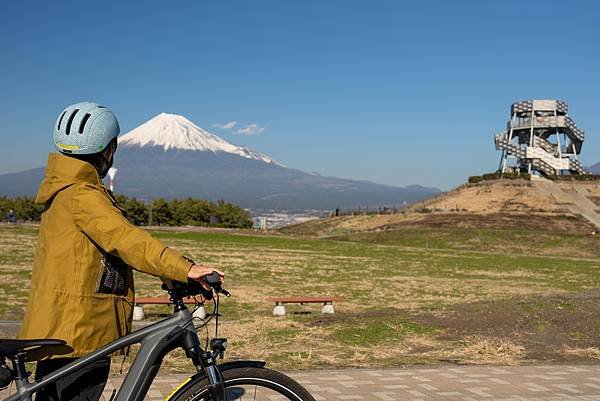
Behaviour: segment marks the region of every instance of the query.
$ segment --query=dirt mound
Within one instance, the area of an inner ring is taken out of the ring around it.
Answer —
[[[557,192],[574,193],[580,193],[588,197],[592,201],[597,200],[600,195],[600,185],[593,181],[562,181],[554,182],[542,179],[528,181],[520,180],[499,180],[485,181],[475,184],[468,184],[434,198],[427,200],[421,204],[414,205],[408,210],[414,212],[424,207],[435,210],[454,210],[473,213],[487,214],[494,213],[541,213],[558,214],[570,212],[569,202],[561,202],[556,195],[548,191],[548,186],[554,187]]]
[[[575,193],[590,205],[599,204],[600,194],[600,186],[593,182],[538,182],[518,179],[486,181],[475,184],[467,184],[431,199],[415,204],[395,214],[378,214],[346,216],[322,219],[285,227],[279,230],[285,234],[319,236],[335,236],[354,232],[375,231],[412,227],[495,228],[517,228],[548,231],[580,233],[588,233],[598,230],[592,222],[581,214],[573,203],[564,201],[568,196],[557,196]],[[550,186],[554,191],[547,190]]]

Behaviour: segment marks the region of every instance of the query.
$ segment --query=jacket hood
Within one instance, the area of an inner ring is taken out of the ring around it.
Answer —
[[[42,204],[53,198],[59,191],[73,184],[82,182],[101,185],[99,176],[95,168],[89,163],[67,156],[61,154],[49,153],[44,179],[40,185],[36,198],[34,202]]]

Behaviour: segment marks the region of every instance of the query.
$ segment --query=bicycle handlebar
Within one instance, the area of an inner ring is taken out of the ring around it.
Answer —
[[[206,289],[202,284],[195,280],[189,279],[188,282],[183,282],[165,279],[162,279],[163,283],[162,288],[170,293],[171,298],[175,303],[183,298],[192,296],[201,295],[207,300],[213,299],[215,292],[229,297],[231,294],[221,286],[221,279],[217,271],[202,277],[203,281],[211,288]]]

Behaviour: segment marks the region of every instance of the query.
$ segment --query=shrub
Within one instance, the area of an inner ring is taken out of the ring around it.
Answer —
[[[600,175],[588,174],[577,174],[573,175],[555,175],[545,177],[547,178],[554,181],[596,181],[600,180]]]
[[[468,178],[468,183],[472,184],[477,183],[484,181],[496,180],[501,179],[517,179],[522,178],[520,179],[530,180],[531,177],[529,173],[509,172],[505,173],[495,172],[493,173],[488,173],[481,176],[472,176]]]
[[[500,178],[501,177],[499,173],[488,173],[482,175],[483,180],[495,180]]]

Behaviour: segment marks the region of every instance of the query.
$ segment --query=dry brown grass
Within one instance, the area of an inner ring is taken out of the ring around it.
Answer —
[[[477,336],[465,339],[456,349],[444,350],[439,357],[441,359],[446,359],[462,363],[479,364],[514,365],[519,363],[524,354],[525,349],[522,345],[515,344],[513,340],[506,338],[492,338]]]
[[[590,358],[600,360],[600,348],[598,347],[575,348],[569,347],[565,347],[562,351],[565,355],[582,357],[586,358]]]
[[[0,283],[0,296],[2,300],[0,304],[0,317],[7,319],[19,318],[23,314],[26,301],[30,286],[31,268],[37,238],[31,230],[22,230],[19,226],[13,225],[4,225],[0,231],[0,271],[2,275],[2,279]]]

